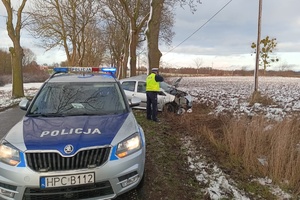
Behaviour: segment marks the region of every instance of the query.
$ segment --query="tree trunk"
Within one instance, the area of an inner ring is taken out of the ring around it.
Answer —
[[[129,53],[128,48],[124,48],[124,52],[123,59],[121,78],[126,78],[127,76],[127,72],[128,58]],[[128,46],[127,44],[126,46]]]
[[[20,45],[21,44],[15,44],[15,49],[14,47],[10,47],[9,50],[11,54],[12,75],[12,98],[17,98],[24,97],[23,78],[22,65],[23,51]]]
[[[152,0],[151,3],[151,10],[150,12],[151,14],[149,18],[148,25],[146,32],[147,41],[148,53],[148,57],[149,70],[150,72],[152,68],[157,68],[159,67],[160,59],[162,55],[158,47],[159,41],[160,24],[161,20],[161,16],[163,8],[164,0]]]
[[[10,0],[2,0],[2,2],[6,9],[7,13],[7,23],[6,21],[8,35],[13,43],[13,47],[12,48],[11,46],[9,50],[11,54],[12,74],[12,98],[17,98],[24,97],[23,81],[22,64],[23,54],[23,50],[20,44],[20,34],[22,26],[22,12],[25,6],[27,0],[22,0],[20,6],[17,11],[17,15],[16,24],[14,28],[13,21],[14,23],[13,16],[13,11],[15,10],[12,6]]]
[[[136,49],[138,42],[138,35],[137,31],[132,30],[130,44],[130,48],[129,46],[130,50],[129,55],[130,55],[129,59],[130,67],[130,76],[129,74],[130,78],[132,76],[136,76],[136,68],[137,70],[136,63],[137,63],[136,56],[137,58],[136,53]]]

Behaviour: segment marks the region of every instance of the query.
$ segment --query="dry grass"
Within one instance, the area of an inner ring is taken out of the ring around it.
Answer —
[[[298,118],[290,119],[286,119],[281,122],[274,122],[270,121],[263,116],[250,118],[245,117],[238,119],[228,116],[227,117],[221,116],[222,117],[209,116],[199,110],[195,106],[193,113],[181,117],[181,119],[177,122],[186,126],[190,133],[193,133],[195,138],[199,141],[205,139],[213,146],[224,154],[224,150],[228,156],[228,163],[241,163],[243,169],[249,174],[263,177],[267,176],[280,185],[291,190],[296,194],[300,194],[300,124]]]
[[[238,120],[231,120],[228,124],[224,126],[224,145],[228,146],[229,153],[242,159],[244,167],[250,173],[259,174],[270,177],[279,184],[287,186],[288,188],[292,188],[294,192],[298,194],[300,191],[300,186],[299,182],[300,178],[300,126],[298,118],[290,119],[286,119],[281,122],[271,122],[262,117],[249,119],[245,118]]]

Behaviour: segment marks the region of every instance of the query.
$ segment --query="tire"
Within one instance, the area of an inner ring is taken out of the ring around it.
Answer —
[[[165,105],[163,110],[167,112],[171,112],[175,113],[176,111],[176,107],[178,106],[173,105],[175,104],[169,103]]]

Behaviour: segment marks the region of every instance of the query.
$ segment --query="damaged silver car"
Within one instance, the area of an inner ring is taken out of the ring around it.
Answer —
[[[177,89],[182,78],[183,77],[179,78],[171,85],[165,82],[160,82],[160,91],[158,94],[158,111],[165,111],[174,112],[178,114],[181,114],[185,112],[192,112],[192,99],[191,95],[186,92]],[[137,106],[133,107],[139,109],[146,109],[147,100],[146,99],[146,79],[147,75],[139,75],[119,80],[121,85],[125,92],[125,94],[129,101],[134,97],[141,99],[141,103]]]

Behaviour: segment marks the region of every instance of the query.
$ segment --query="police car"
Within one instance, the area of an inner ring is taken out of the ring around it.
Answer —
[[[145,160],[145,138],[143,130],[136,120],[130,107],[136,106],[141,102],[135,98],[129,103],[118,81],[112,74],[115,68],[84,68],[74,67],[72,68],[57,68],[55,72],[43,85],[32,101],[25,99],[19,103],[20,108],[27,111],[23,119],[12,128],[0,142],[0,199],[20,200],[61,199],[112,199],[138,186],[143,179]],[[104,71],[109,73],[102,74],[94,71]],[[75,74],[71,72],[80,72]]]

